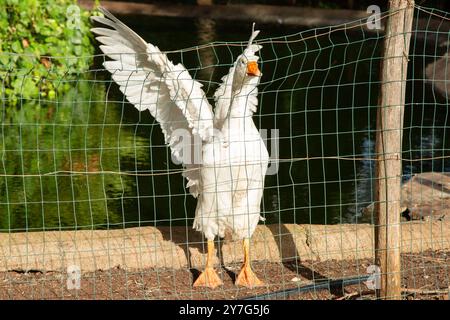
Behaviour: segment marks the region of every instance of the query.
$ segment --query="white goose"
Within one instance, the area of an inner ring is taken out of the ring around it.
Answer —
[[[214,95],[216,105],[214,114],[202,89],[202,85],[193,79],[182,64],[175,65],[155,46],[148,43],[104,8],[99,9],[106,17],[93,17],[93,20],[112,28],[93,28],[92,32],[97,35],[97,40],[103,44],[99,47],[113,61],[107,61],[103,64],[128,100],[140,111],[148,110],[161,126],[166,143],[170,146],[173,158],[183,164],[184,173],[191,195],[198,198],[194,224],[196,230],[203,232],[208,241],[207,266],[195,282],[193,286],[207,286],[213,288],[223,283],[214,269],[214,239],[216,235],[223,237],[226,229],[231,229],[235,237],[243,240],[244,256],[243,266],[235,281],[236,285],[251,287],[263,284],[251,269],[249,250],[249,241],[260,219],[260,208],[269,156],[265,145],[252,119],[257,107],[257,88],[261,75],[257,63],[258,57],[254,54],[262,48],[252,42],[259,32],[253,30],[247,47],[235,62]]]

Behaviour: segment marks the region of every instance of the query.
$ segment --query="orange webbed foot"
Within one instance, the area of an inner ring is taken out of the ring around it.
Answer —
[[[213,289],[221,285],[223,285],[223,283],[214,269],[210,267],[207,267],[200,275],[194,283],[193,286],[196,287],[208,287]]]
[[[240,286],[244,286],[250,288],[252,288],[264,285],[264,283],[260,280],[258,278],[249,265],[247,266],[243,266],[237,278],[236,277],[235,285]]]

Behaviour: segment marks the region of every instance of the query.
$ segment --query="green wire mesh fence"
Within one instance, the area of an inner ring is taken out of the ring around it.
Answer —
[[[140,113],[128,102],[101,63],[109,59],[100,54],[87,57],[46,57],[49,64],[70,64],[71,59],[84,59],[93,64],[88,71],[75,77],[50,74],[39,81],[42,86],[48,81],[67,89],[54,99],[41,95],[28,97],[27,79],[33,76],[33,65],[27,70],[11,70],[7,64],[0,64],[2,103],[0,133],[0,299],[84,299],[183,299],[264,298],[373,299],[377,280],[377,268],[374,258],[374,200],[376,114],[380,88],[380,67],[384,37],[383,22],[392,12],[380,14],[381,28],[368,28],[367,19],[280,36],[268,26],[261,26],[260,68],[263,74],[258,90],[258,110],[253,118],[258,128],[265,129],[273,171],[266,178],[261,213],[266,219],[258,227],[252,239],[252,267],[266,285],[251,289],[235,287],[233,282],[242,262],[242,248],[228,236],[217,240],[218,256],[216,268],[225,285],[213,289],[195,288],[191,285],[204,265],[206,248],[201,234],[192,230],[196,201],[186,189],[180,166],[173,163],[158,124],[147,111]],[[439,10],[415,6],[409,56],[402,152],[402,283],[404,298],[446,297],[449,293],[450,215],[450,146],[448,130],[450,14]],[[179,31],[183,43],[210,42],[186,49],[167,51],[169,58],[186,66],[193,78],[201,82],[210,101],[223,77],[247,43],[242,42],[211,42],[214,38],[247,39],[249,31],[233,27],[223,33],[212,20],[199,20],[194,27],[200,31],[200,40],[189,38],[186,31]],[[176,45],[165,32],[147,32],[123,16],[124,21],[151,43],[170,50]],[[14,104],[6,93],[9,74],[15,74],[22,84]],[[26,55],[2,52],[0,56],[26,59]]]

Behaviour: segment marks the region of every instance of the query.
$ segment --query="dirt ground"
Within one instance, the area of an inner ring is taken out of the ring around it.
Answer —
[[[191,287],[193,279],[199,275],[197,270],[148,269],[130,272],[122,269],[100,270],[82,275],[80,290],[67,290],[67,274],[56,272],[30,272],[26,273],[13,271],[0,273],[0,299],[240,299],[318,283],[328,280],[352,277],[359,275],[367,275],[366,270],[373,262],[366,259],[357,261],[293,261],[283,264],[264,262],[253,262],[253,268],[265,285],[254,289],[241,288],[235,287],[233,283],[236,273],[240,270],[240,265],[230,265],[218,271],[223,280],[224,286],[213,289]],[[419,254],[402,254],[404,299],[449,299],[450,289],[450,252],[438,251],[429,251]],[[337,286],[327,289],[317,289],[302,293],[296,293],[288,296],[276,295],[276,299],[375,299],[374,291],[368,289],[364,283],[345,287]]]

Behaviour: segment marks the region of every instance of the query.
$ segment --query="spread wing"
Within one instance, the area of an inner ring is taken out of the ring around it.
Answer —
[[[260,30],[254,30],[255,23],[252,24],[252,32],[246,48],[242,54],[238,56],[236,60],[229,70],[228,74],[222,77],[220,86],[216,90],[214,94],[215,107],[214,114],[215,114],[214,123],[215,127],[220,129],[228,115],[229,110],[232,98],[232,89],[234,76],[236,65],[242,56],[258,61],[256,54],[262,47],[261,45],[253,44],[254,39],[258,36]],[[258,90],[255,88],[250,95],[246,97],[246,103],[253,113],[256,111],[258,100],[257,98]]]
[[[199,181],[198,163],[194,163],[186,155],[186,150],[193,150],[194,140],[207,141],[213,136],[213,113],[199,82],[194,81],[184,66],[180,64],[175,65],[155,46],[146,42],[132,30],[120,21],[104,8],[99,8],[105,17],[91,17],[95,21],[100,23],[110,28],[99,27],[90,30],[97,35],[96,39],[102,44],[99,48],[112,60],[103,62],[104,67],[112,74],[112,78],[117,83],[129,102],[133,104],[138,110],[142,111],[147,109],[160,125],[165,138],[165,142],[170,146],[173,157],[187,169],[183,175],[189,180],[187,185],[194,196],[198,195]]]

